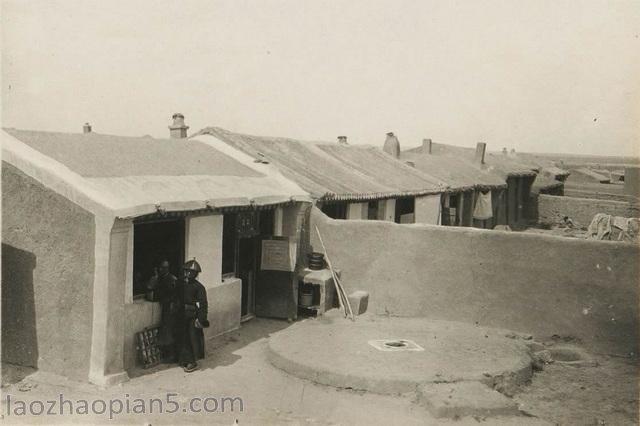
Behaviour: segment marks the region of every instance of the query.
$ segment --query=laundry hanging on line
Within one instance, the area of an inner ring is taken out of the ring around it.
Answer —
[[[488,191],[485,193],[481,192],[477,193],[475,206],[473,216],[474,219],[483,220],[489,219],[493,217],[492,204],[492,195],[490,191]]]

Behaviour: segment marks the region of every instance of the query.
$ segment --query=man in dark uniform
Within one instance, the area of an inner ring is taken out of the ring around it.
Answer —
[[[176,337],[178,342],[179,354],[179,362],[185,372],[190,372],[194,371],[198,368],[197,359],[204,359],[204,337],[203,328],[209,327],[209,322],[207,318],[208,312],[208,305],[206,291],[204,287],[196,278],[201,271],[201,267],[195,259],[186,262],[183,268],[184,276],[181,287],[182,310],[179,316]]]
[[[165,360],[170,361],[175,361],[177,357],[175,346],[175,332],[178,309],[180,302],[179,287],[177,284],[177,278],[169,272],[170,264],[168,260],[162,260],[155,270],[153,275],[147,285],[149,300],[160,302],[161,308],[161,320],[159,341]]]

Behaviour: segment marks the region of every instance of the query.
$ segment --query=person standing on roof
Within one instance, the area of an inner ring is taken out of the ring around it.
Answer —
[[[204,346],[204,336],[203,329],[209,326],[209,322],[207,318],[208,312],[208,304],[206,291],[204,286],[196,279],[198,275],[202,270],[198,262],[194,259],[186,262],[183,267],[184,276],[182,280],[181,296],[182,302],[182,311],[178,318],[179,323],[176,332],[179,354],[179,362],[185,372],[190,372],[195,371],[198,367],[197,360],[203,359],[205,355]]]

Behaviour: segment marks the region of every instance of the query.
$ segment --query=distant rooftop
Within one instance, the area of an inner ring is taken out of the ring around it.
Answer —
[[[219,127],[208,127],[192,136],[209,135],[259,160],[267,161],[274,165],[288,178],[294,181],[316,198],[324,200],[361,200],[411,196],[442,192],[447,184],[438,179],[418,171],[404,164],[377,148],[351,145],[340,145],[328,142],[313,142],[281,137],[256,136],[232,132]]]
[[[464,147],[438,143],[432,143],[432,155],[441,156],[449,156],[463,158],[472,163],[474,167],[478,167],[490,172],[493,172],[504,178],[522,176],[535,176],[540,167],[518,159],[515,155],[498,153],[487,151],[485,154],[485,161],[484,165],[476,165],[474,158],[475,156],[475,147]],[[423,149],[421,146],[403,151],[407,154],[414,154],[421,153]]]
[[[401,153],[401,159],[412,162],[417,169],[433,175],[450,183],[452,189],[456,190],[479,189],[489,189],[506,186],[506,181],[497,173],[482,168],[478,165],[472,164],[471,160],[463,156],[447,154],[442,154],[437,155],[425,153],[420,150],[410,149]]]

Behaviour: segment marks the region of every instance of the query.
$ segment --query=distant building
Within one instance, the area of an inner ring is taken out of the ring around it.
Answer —
[[[588,168],[586,167],[581,167],[573,170],[572,172],[573,176],[572,180],[575,180],[587,183],[596,183],[607,184],[611,183],[611,178],[609,174],[606,175]]]
[[[313,197],[317,206],[326,214],[335,219],[361,219],[384,220],[400,223],[417,223],[440,224],[440,201],[448,186],[446,182],[400,162],[392,155],[376,147],[348,144],[345,136],[339,137],[338,143],[301,141],[292,138],[255,136],[232,132],[218,127],[208,127],[197,133],[194,137],[203,138],[210,137],[211,143],[217,145],[227,145],[243,152],[259,162],[267,162],[278,168],[284,176],[298,184]],[[396,137],[387,136],[388,148],[393,153],[400,147]]]
[[[515,151],[510,154],[487,152],[485,143],[479,143],[475,149],[439,143],[431,143],[431,154],[438,158],[447,156],[458,161],[464,160],[475,168],[502,181],[506,183],[506,191],[501,200],[500,195],[494,202],[499,207],[496,212],[497,224],[506,224],[513,228],[524,227],[535,219],[530,213],[532,209],[530,204],[534,202],[531,198],[531,191],[540,167],[524,163],[516,157]],[[413,155],[424,150],[421,146],[407,151],[405,153]],[[464,195],[470,201],[466,204],[472,204],[471,195]]]
[[[435,144],[429,139],[425,139],[422,146],[402,151],[401,159],[412,164],[419,170],[432,175],[449,183],[449,187],[446,194],[442,198],[442,224],[454,226],[473,226],[490,229],[498,225],[506,225],[506,180],[497,174],[482,168],[481,158],[475,162],[464,156],[459,155],[445,145]],[[478,218],[476,207],[481,197],[485,197],[489,193],[490,207],[490,217],[486,213]]]

